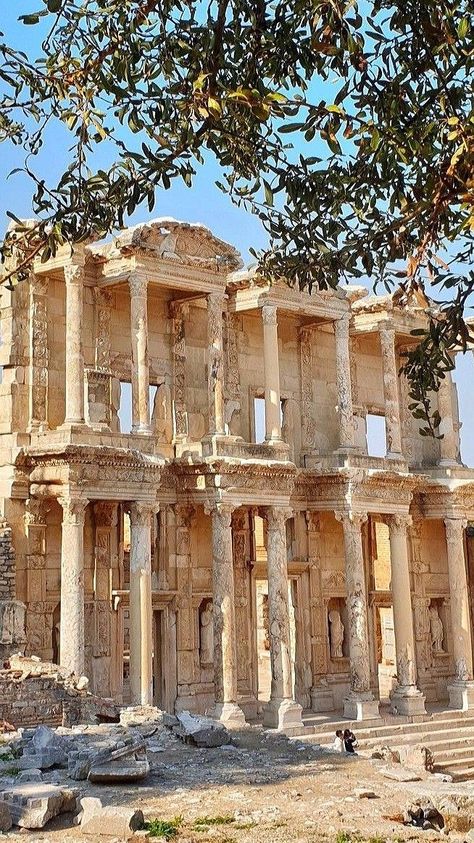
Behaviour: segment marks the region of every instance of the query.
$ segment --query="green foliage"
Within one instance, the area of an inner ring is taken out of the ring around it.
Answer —
[[[234,816],[230,814],[225,815],[209,816],[204,816],[196,818],[193,823],[195,830],[205,829],[211,826],[226,825],[230,824],[234,822]]]
[[[255,256],[266,276],[305,290],[335,288],[339,282],[368,277],[390,290],[399,283],[405,292],[431,284],[440,294],[419,348],[407,360],[406,370],[412,385],[412,401],[427,434],[436,435],[437,420],[430,415],[429,392],[448,368],[446,353],[455,347],[465,348],[470,335],[462,318],[473,287],[474,163],[474,115],[472,95],[474,32],[471,0],[291,0],[232,0],[210,0],[206,5],[190,0],[37,0],[37,10],[21,16],[24,26],[46,29],[37,60],[0,38],[0,139],[25,149],[23,172],[32,180],[34,224],[26,228],[18,220],[3,244],[5,279],[10,285],[25,276],[34,257],[47,261],[64,242],[76,243],[117,230],[141,204],[152,211],[157,193],[177,179],[190,186],[206,154],[215,157],[223,173],[218,185],[235,203],[257,214],[269,236],[269,250]],[[38,159],[50,123],[61,123],[71,140],[69,164],[56,184],[45,183]],[[109,169],[94,169],[94,150],[104,143],[113,156]]]
[[[179,828],[183,822],[183,816],[177,816],[170,820],[154,819],[146,822],[144,827],[149,833],[151,837],[161,837],[167,840],[172,840],[177,836]]]

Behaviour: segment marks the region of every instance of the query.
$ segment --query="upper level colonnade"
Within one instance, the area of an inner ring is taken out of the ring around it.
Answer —
[[[158,220],[128,229],[109,244],[81,246],[73,253],[66,247],[44,264],[36,263],[25,291],[6,293],[2,302],[2,334],[24,333],[16,343],[5,342],[0,361],[6,367],[22,367],[26,374],[17,394],[12,392],[13,416],[28,421],[25,427],[12,422],[11,432],[65,436],[111,435],[119,434],[116,400],[112,409],[112,391],[126,381],[131,389],[131,426],[129,446],[153,453],[155,446],[168,458],[188,453],[292,460],[311,469],[327,459],[342,465],[348,454],[356,459],[370,456],[365,441],[368,415],[373,413],[384,418],[386,453],[396,471],[408,465],[459,466],[459,427],[451,378],[443,379],[437,400],[442,422],[442,438],[436,443],[437,453],[423,456],[432,443],[421,443],[415,423],[407,433],[408,392],[399,373],[403,351],[415,341],[410,332],[423,324],[426,302],[416,301],[401,309],[395,296],[368,296],[366,288],[350,287],[307,294],[282,283],[271,285],[255,273],[242,271],[239,253],[204,227],[170,220]],[[151,388],[163,383],[167,391],[167,439],[158,441],[152,426]],[[260,443],[252,431],[253,400],[264,403],[264,442]],[[284,416],[284,404],[293,406],[293,429],[289,435]],[[245,417],[243,424],[233,425],[229,420],[235,403]],[[410,441],[415,441],[416,458],[409,453]],[[29,315],[20,325],[25,304]]]

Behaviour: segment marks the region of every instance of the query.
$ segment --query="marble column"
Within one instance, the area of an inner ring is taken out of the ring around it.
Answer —
[[[474,708],[473,658],[467,570],[464,543],[464,532],[468,522],[461,518],[445,518],[445,522],[451,613],[451,619],[454,663],[455,667],[455,679],[448,688],[449,696],[449,707],[457,709],[465,710]]]
[[[28,432],[48,430],[48,366],[49,362],[47,296],[48,290],[48,278],[42,275],[40,276],[30,275],[30,326],[29,349],[30,364],[29,369],[29,417]]]
[[[381,322],[379,328],[381,346],[384,392],[387,458],[401,458],[401,423],[397,363],[395,347],[395,333],[393,325],[389,322]]]
[[[438,410],[441,419],[439,427],[439,434],[443,437],[439,440],[440,444],[440,455],[439,466],[459,466],[458,455],[459,445],[457,433],[454,426],[453,409],[453,386],[452,377],[450,372],[446,372],[445,377],[441,380],[438,392]]]
[[[264,305],[262,309],[263,329],[264,359],[265,401],[265,439],[266,443],[281,442],[281,408],[278,341],[277,308],[272,305]]]
[[[214,658],[215,705],[212,716],[231,726],[242,726],[245,722],[245,717],[237,702],[237,663],[233,555],[231,522],[232,516],[232,507],[224,504],[217,504],[211,508],[212,528],[212,546],[213,560],[212,564],[213,598]]]
[[[269,630],[271,671],[271,693],[269,702],[264,706],[263,721],[265,726],[282,730],[288,727],[302,725],[302,708],[294,699],[294,690],[292,684],[288,583],[286,533],[286,521],[292,511],[279,507],[268,507],[265,512],[267,527],[267,547]]]
[[[391,578],[397,673],[397,686],[391,695],[391,704],[392,712],[402,715],[416,715],[425,713],[425,698],[417,686],[416,656],[410,581],[407,530],[412,520],[408,514],[397,514],[387,518],[390,538]]]
[[[88,500],[75,496],[65,496],[58,499],[63,509],[61,551],[60,653],[61,666],[73,672],[78,677],[84,673],[85,640],[84,633],[84,529],[85,511]]]
[[[149,385],[148,336],[147,301],[147,278],[139,273],[132,273],[129,278],[131,317],[132,384],[132,434],[150,434]]]
[[[208,294],[207,299],[208,325],[208,390],[209,434],[214,435],[221,435],[225,434],[224,419],[224,376],[223,353],[223,312],[225,296],[222,292]]]
[[[301,396],[302,411],[301,422],[301,444],[303,455],[311,454],[315,450],[316,428],[314,415],[313,372],[313,358],[312,354],[313,336],[313,330],[309,329],[301,328],[299,332],[300,348],[300,362]]]
[[[136,502],[130,505],[130,531],[131,535],[130,550],[130,678],[131,700],[133,705],[153,705],[152,668],[152,599],[151,576],[151,518],[154,507],[149,503]]]
[[[349,623],[350,691],[344,701],[344,716],[356,720],[374,719],[379,717],[379,703],[374,698],[370,684],[370,662],[367,609],[367,596],[361,527],[367,519],[367,514],[345,511],[335,513],[335,518],[342,523],[344,536],[346,593],[347,612]]]
[[[354,447],[355,430],[354,425],[352,394],[349,339],[350,317],[348,313],[334,322],[336,366],[337,407],[339,422],[339,436],[340,448],[344,450]]]
[[[85,424],[84,407],[84,369],[83,346],[83,293],[84,271],[82,266],[71,264],[64,267],[64,271],[66,294],[66,327],[65,350],[65,371],[66,375],[65,388],[65,424],[72,425],[81,425]]]

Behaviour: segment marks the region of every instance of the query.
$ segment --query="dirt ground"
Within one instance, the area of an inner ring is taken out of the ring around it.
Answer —
[[[128,806],[142,809],[146,820],[159,819],[166,822],[180,816],[174,836],[167,838],[177,843],[304,843],[328,840],[332,843],[348,843],[350,838],[378,843],[383,840],[398,841],[421,838],[427,842],[442,838],[441,834],[404,826],[396,816],[415,797],[464,795],[474,806],[474,783],[447,784],[432,776],[422,781],[404,784],[385,779],[380,771],[384,762],[326,752],[253,727],[234,734],[234,745],[208,749],[201,749],[185,745],[172,736],[159,751],[149,753],[152,772],[142,784],[107,786],[66,780],[64,771],[54,771],[43,778],[79,787],[81,795],[99,796],[104,805]],[[49,843],[65,843],[88,839],[74,826],[70,814],[54,820],[41,832],[10,832],[1,839]],[[376,793],[376,798],[360,798],[354,794],[355,788],[366,787]],[[466,836],[458,831],[450,831],[449,840],[463,841]],[[100,837],[106,843],[111,843],[111,837]]]

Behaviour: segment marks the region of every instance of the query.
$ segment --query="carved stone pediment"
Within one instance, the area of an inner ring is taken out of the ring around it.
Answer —
[[[242,265],[240,254],[234,247],[217,237],[204,225],[181,222],[170,218],[161,218],[129,228],[110,243],[93,249],[92,254],[98,261],[120,255],[126,256],[139,253],[145,253],[166,261],[175,261],[183,264],[225,273],[239,269]]]

